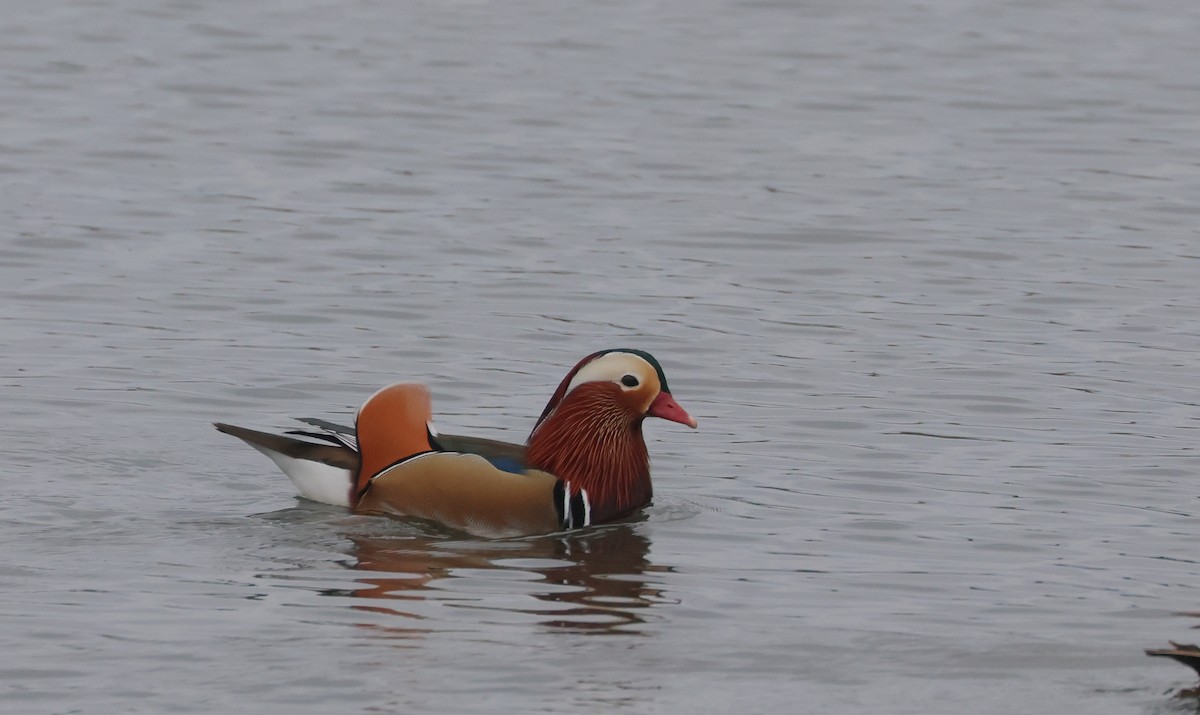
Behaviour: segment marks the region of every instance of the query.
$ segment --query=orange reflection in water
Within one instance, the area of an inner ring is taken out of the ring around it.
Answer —
[[[651,564],[647,557],[651,543],[631,524],[619,524],[568,534],[509,540],[457,540],[429,536],[395,537],[349,536],[354,544],[355,570],[380,574],[356,579],[362,586],[348,594],[357,598],[377,600],[378,604],[356,606],[360,609],[419,619],[395,602],[425,599],[435,591],[440,596],[454,589],[453,579],[469,576],[487,578],[489,572],[496,572],[496,576],[519,575],[526,577],[504,582],[546,605],[513,609],[508,599],[504,610],[537,616],[544,625],[588,633],[631,633],[644,621],[649,608],[665,601],[662,592],[649,581],[648,575],[670,571],[669,567]],[[473,607],[487,608],[486,599]]]

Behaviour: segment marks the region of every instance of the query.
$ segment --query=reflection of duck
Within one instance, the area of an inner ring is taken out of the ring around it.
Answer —
[[[645,621],[642,611],[662,601],[661,591],[645,581],[646,573],[670,571],[667,567],[652,565],[648,560],[649,541],[630,523],[584,531],[518,540],[496,541],[469,541],[432,537],[397,538],[350,536],[356,547],[353,569],[381,574],[357,578],[363,586],[347,595],[382,601],[413,601],[433,594],[433,582],[443,582],[435,591],[441,595],[454,586],[444,580],[457,578],[462,570],[540,574],[541,580],[520,582],[528,594],[541,603],[532,608],[517,608],[510,611],[537,616],[546,625],[592,633],[629,632],[629,628]],[[361,606],[364,610],[411,616],[398,602],[392,608],[381,603]]]
[[[325,430],[276,435],[218,423],[218,430],[239,437],[271,458],[290,477],[305,498],[350,508],[357,513],[379,513],[424,518],[480,536],[505,536],[546,533],[614,521],[650,503],[652,493],[648,452],[642,435],[642,422],[648,415],[696,427],[696,421],[672,399],[663,370],[653,356],[641,350],[621,349],[600,351],[584,358],[566,375],[544,409],[525,446],[439,434],[433,429],[429,391],[421,385],[401,384],[381,389],[359,409],[354,430],[318,421],[309,421]]]

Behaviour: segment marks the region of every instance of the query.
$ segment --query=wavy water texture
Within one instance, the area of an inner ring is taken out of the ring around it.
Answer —
[[[1188,636],[1200,598],[1196,550],[1200,237],[1196,4],[712,0],[684,3],[90,2],[13,0],[0,27],[0,394],[5,465],[0,471],[0,695],[6,712],[793,712],[850,713],[1177,712],[1169,693],[1192,682],[1192,671],[1141,652]],[[207,426],[216,419],[271,430],[297,416],[349,421],[360,401],[391,381],[427,382],[441,430],[522,442],[559,379],[584,354],[621,345],[651,350],[701,430],[647,420],[655,503],[626,523],[568,536],[492,542],[301,502],[269,461]]]

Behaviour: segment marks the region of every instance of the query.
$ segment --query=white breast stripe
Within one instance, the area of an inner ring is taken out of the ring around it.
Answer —
[[[387,473],[399,467],[421,458],[431,456],[439,453],[433,452],[423,452],[391,465],[381,471],[370,479],[372,482]]]
[[[571,499],[570,482],[568,481],[564,483],[563,510],[565,525],[567,529],[575,528],[574,527],[570,501]]]
[[[591,522],[591,509],[590,502],[586,490],[581,490],[581,494],[584,506],[584,522],[583,526],[590,526]]]

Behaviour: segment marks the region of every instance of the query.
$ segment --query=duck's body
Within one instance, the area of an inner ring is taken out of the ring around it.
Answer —
[[[357,513],[377,513],[425,518],[475,534],[497,536],[544,533],[614,520],[648,504],[652,495],[648,456],[640,427],[645,416],[656,416],[696,427],[696,421],[671,398],[660,366],[649,354],[634,350],[610,350],[590,355],[575,366],[558,387],[524,446],[485,439],[438,434],[433,430],[430,394],[422,385],[398,384],[379,391],[360,407],[354,431],[315,419],[307,421],[322,430],[276,435],[218,423],[218,430],[239,437],[271,458],[291,478],[303,496],[321,502],[348,507]]]

